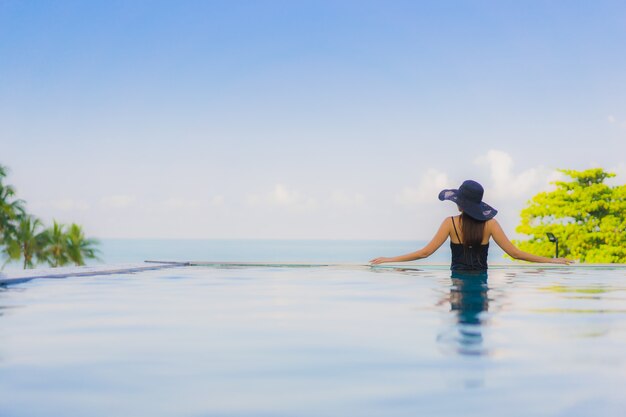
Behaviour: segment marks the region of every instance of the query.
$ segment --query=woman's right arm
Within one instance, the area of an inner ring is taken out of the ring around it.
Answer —
[[[515,259],[541,263],[569,264],[574,262],[572,260],[565,258],[550,258],[534,255],[521,250],[512,244],[497,221],[494,218],[491,223],[491,234],[495,242],[510,256]]]

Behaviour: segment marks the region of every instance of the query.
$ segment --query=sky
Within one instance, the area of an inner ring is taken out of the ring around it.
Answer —
[[[437,200],[440,189],[457,187],[464,179],[474,179],[485,186],[484,200],[499,210],[498,219],[511,238],[527,200],[559,178],[557,170],[602,167],[618,174],[613,183],[626,183],[626,4],[622,1],[235,1],[34,1],[0,0],[0,163],[11,170],[7,182],[15,186],[31,212],[45,221],[80,222],[89,236],[112,238],[430,239],[445,216],[457,213],[455,204]]]

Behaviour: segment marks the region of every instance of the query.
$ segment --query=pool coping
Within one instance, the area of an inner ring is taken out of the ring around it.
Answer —
[[[59,279],[71,277],[82,277],[132,273],[170,268],[187,267],[230,268],[325,268],[360,269],[364,268],[375,269],[392,269],[415,270],[442,269],[446,270],[450,268],[450,263],[390,263],[382,265],[372,265],[365,263],[337,263],[299,262],[246,262],[224,261],[175,261],[147,260],[142,263],[117,265],[104,265],[34,269],[18,271],[13,271],[0,275],[0,286],[5,286],[23,283],[36,279]],[[561,269],[565,270],[578,269],[626,269],[626,264],[577,264],[565,265],[534,263],[503,263],[498,264],[490,264],[489,270],[508,269]]]
[[[4,286],[22,283],[36,279],[59,279],[71,277],[80,277],[119,274],[125,274],[151,270],[189,266],[189,264],[184,262],[145,262],[141,264],[107,265],[64,267],[23,270],[4,274],[0,274],[0,285]]]
[[[227,267],[358,267],[381,268],[441,268],[450,269],[450,263],[434,263],[416,262],[388,263],[376,265],[372,265],[368,263],[353,263],[331,262],[326,263],[318,262],[287,262],[247,261],[243,262],[233,261],[196,261],[190,260],[183,262],[188,266]],[[489,269],[512,268],[581,268],[585,269],[594,268],[605,268],[626,269],[626,264],[578,263],[567,265],[545,263],[517,262],[509,263],[489,263]],[[177,263],[174,261],[146,260],[145,263]]]

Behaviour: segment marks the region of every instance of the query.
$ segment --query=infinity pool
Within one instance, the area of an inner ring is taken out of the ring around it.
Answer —
[[[309,268],[263,267],[227,268],[189,267],[130,274],[33,281],[0,289],[0,416],[93,416],[386,416],[625,416],[626,408],[626,269],[573,267],[565,268],[509,267],[490,270],[488,276],[453,276],[447,268],[423,267],[408,269],[353,267],[323,267]]]

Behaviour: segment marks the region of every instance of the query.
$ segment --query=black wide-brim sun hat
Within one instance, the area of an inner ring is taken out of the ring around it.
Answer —
[[[478,182],[471,180],[467,180],[457,189],[445,189],[440,192],[438,197],[440,201],[447,200],[455,202],[464,213],[473,218],[480,221],[485,221],[491,219],[497,214],[497,210],[482,201],[484,190],[482,186]]]

